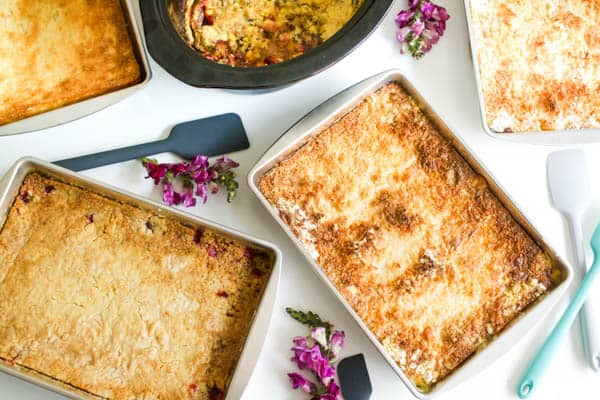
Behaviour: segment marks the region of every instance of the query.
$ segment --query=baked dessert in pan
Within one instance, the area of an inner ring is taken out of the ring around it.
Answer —
[[[416,387],[426,393],[501,332],[530,305],[562,280],[561,272],[494,195],[484,179],[472,169],[400,85],[394,82],[369,95],[352,110],[332,125],[317,134],[259,178],[258,188],[338,290]]]
[[[550,0],[519,1],[513,0],[468,0],[467,5],[470,12],[470,29],[479,75],[481,94],[488,128],[496,132],[520,132],[591,128],[600,128],[600,24],[600,2],[592,0],[558,2]]]
[[[41,1],[19,0],[0,0],[0,82],[0,126],[47,111],[136,84],[141,80],[140,67],[136,58],[120,0],[47,0]]]
[[[326,41],[347,23],[361,6],[364,0],[257,0],[253,1],[233,0],[185,0],[185,35],[189,44],[200,52],[204,57],[220,63],[235,66],[261,66],[275,64],[296,57]]]
[[[34,172],[26,176],[0,234],[0,358],[9,363],[32,370],[100,398],[113,399],[224,399],[264,288],[271,272],[270,258],[267,254],[216,233],[187,226],[178,221],[107,198],[89,191]]]

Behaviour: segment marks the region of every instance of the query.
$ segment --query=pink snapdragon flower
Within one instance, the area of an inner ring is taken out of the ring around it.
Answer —
[[[310,400],[341,400],[341,391],[335,380],[336,372],[334,364],[336,358],[344,344],[345,335],[343,331],[331,331],[333,327],[330,323],[321,320],[319,316],[311,312],[305,313],[298,311],[287,309],[288,313],[295,319],[311,327],[310,335],[306,337],[302,336],[293,337],[291,350],[293,354],[291,361],[295,363],[299,370],[313,373],[314,381],[309,380],[299,373],[289,373],[288,376],[293,389],[300,389],[310,395]]]
[[[207,156],[199,155],[188,161],[177,163],[159,164],[156,160],[144,158],[142,162],[148,174],[146,178],[151,178],[155,185],[163,184],[163,201],[169,205],[177,205],[182,204],[188,207],[194,207],[197,203],[196,197],[200,198],[203,203],[207,202],[209,191],[214,194],[219,191],[219,186],[223,186],[227,191],[227,199],[230,203],[235,196],[238,186],[233,169],[240,165],[226,156],[218,158],[211,167]],[[183,183],[183,188],[181,192],[175,191],[175,183],[179,178]]]
[[[311,382],[298,373],[288,373],[288,376],[292,385],[293,389],[297,389],[299,388],[305,392],[309,394],[314,390],[315,384]]]
[[[398,27],[396,36],[401,45],[401,53],[407,52],[417,59],[422,57],[426,53],[436,44],[444,33],[446,28],[446,22],[450,18],[445,8],[437,5],[428,0],[409,0],[409,8],[401,11],[397,14],[395,21]]]

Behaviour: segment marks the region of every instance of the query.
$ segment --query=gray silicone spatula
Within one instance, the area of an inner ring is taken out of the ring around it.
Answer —
[[[345,400],[369,400],[372,393],[372,387],[365,359],[361,353],[353,356],[348,357],[341,360],[338,366],[338,376],[343,396]]]
[[[111,150],[54,162],[58,165],[74,171],[80,171],[166,152],[172,152],[186,159],[190,159],[196,155],[216,156],[246,149],[250,146],[242,121],[237,114],[229,113],[177,124],[174,126],[166,139],[124,148]]]
[[[582,216],[590,205],[591,194],[584,151],[574,149],[552,152],[548,157],[547,164],[549,184],[551,196],[554,207],[564,215],[569,225],[575,265],[583,275],[586,271],[584,245],[582,235]],[[600,305],[588,299],[579,313],[581,324],[583,344],[587,359],[595,371],[600,371]]]

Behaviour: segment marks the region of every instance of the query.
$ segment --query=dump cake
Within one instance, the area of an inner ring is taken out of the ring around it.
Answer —
[[[302,1],[288,0],[184,0],[185,14],[184,30],[188,42],[204,56],[217,62],[234,66],[261,66],[278,63],[298,56],[326,41],[338,31],[351,19],[364,0],[306,0]]]
[[[46,0],[42,1],[20,0],[0,0],[0,125],[11,122],[135,84],[140,80],[140,68],[136,60],[120,0]]]
[[[471,25],[475,55],[478,65],[487,126],[495,132],[518,132],[589,128],[600,128],[600,24],[600,3],[596,0],[566,1],[558,2],[551,0],[517,1],[512,0],[472,0],[468,2],[471,18]]]
[[[259,189],[322,269],[399,366],[420,390],[428,391],[501,331],[529,305],[561,279],[561,272],[544,252],[513,218],[491,191],[483,177],[475,172],[399,84],[391,83],[368,96],[350,112],[311,139],[260,178]]]
[[[89,191],[33,172],[25,178],[0,234],[0,359],[7,363],[29,369],[102,398],[117,400],[142,399],[194,399],[219,400],[224,398],[247,336],[251,322],[271,271],[269,254],[211,231],[187,226],[173,219],[104,197]]]

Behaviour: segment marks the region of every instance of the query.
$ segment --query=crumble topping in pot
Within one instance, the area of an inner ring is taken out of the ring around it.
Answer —
[[[258,67],[277,63],[296,57],[326,41],[338,31],[349,21],[364,1],[362,0],[187,0],[185,12],[185,31],[187,41],[205,57],[217,62],[234,66]]]

